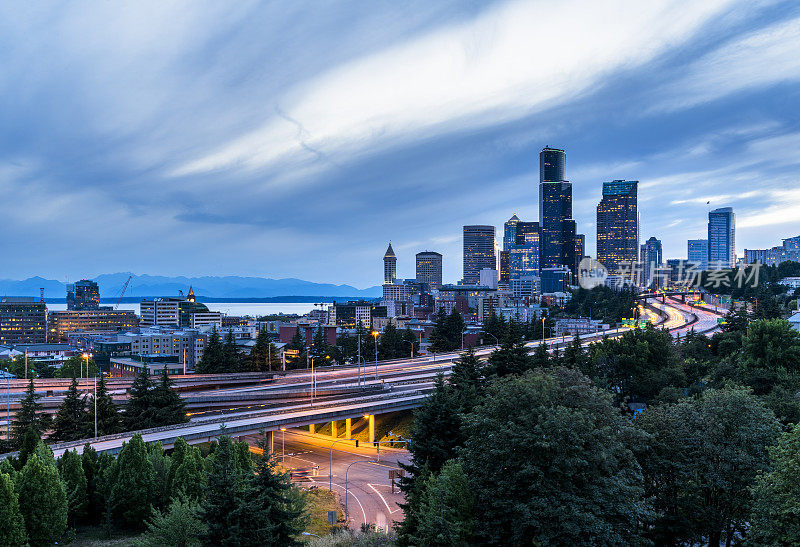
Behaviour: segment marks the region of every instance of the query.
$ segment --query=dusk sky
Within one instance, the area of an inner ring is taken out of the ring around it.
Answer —
[[[664,258],[686,258],[686,239],[706,236],[707,207],[733,206],[737,216],[736,251],[780,245],[780,239],[800,234],[800,1],[526,1],[200,2],[184,2],[7,2],[0,4],[0,248],[4,278],[45,277],[62,280],[120,271],[164,275],[251,275],[370,286],[382,283],[382,257],[390,239],[398,257],[398,276],[414,277],[414,253],[428,249],[443,253],[445,281],[461,278],[461,226],[470,224],[501,224],[515,213],[524,220],[537,220],[538,151],[546,145],[565,149],[579,233],[586,233],[587,251],[594,255],[596,207],[604,180],[638,179],[642,240],[654,235],[664,242]]]

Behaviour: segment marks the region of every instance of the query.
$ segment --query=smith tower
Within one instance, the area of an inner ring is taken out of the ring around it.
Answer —
[[[575,248],[576,232],[575,222],[572,218],[572,184],[565,179],[566,157],[564,150],[545,147],[540,153],[539,214],[539,226],[541,231],[539,268],[549,268],[567,265],[574,274],[576,266]]]
[[[396,265],[397,259],[390,242],[383,259],[384,265],[384,284],[393,284],[396,278]]]

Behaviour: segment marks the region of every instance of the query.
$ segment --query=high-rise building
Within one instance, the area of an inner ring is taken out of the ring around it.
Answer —
[[[784,262],[789,261],[800,262],[800,236],[797,236],[789,238],[783,239],[782,245],[772,247],[768,249],[745,249],[745,263],[748,264],[756,262],[760,262],[765,265],[776,266]]]
[[[687,241],[687,258],[688,262],[694,264],[696,269],[704,270],[708,269],[708,253],[709,243],[707,239],[693,239]]]
[[[539,271],[540,239],[540,230],[538,222],[525,222],[519,221],[516,225],[516,229],[515,240],[509,249],[508,268],[509,280],[518,278],[522,276],[538,275]]]
[[[68,310],[94,310],[99,309],[100,297],[98,284],[91,280],[84,279],[72,284],[67,284],[67,290],[66,301]]]
[[[140,325],[144,327],[156,326],[189,327],[193,324],[193,314],[202,314],[206,319],[210,311],[206,305],[195,301],[192,294],[192,301],[185,297],[170,297],[143,299],[140,304]]]
[[[463,284],[478,284],[480,279],[480,270],[484,268],[497,269],[497,262],[495,252],[495,227],[487,225],[469,225],[463,227]]]
[[[46,322],[47,312],[45,302],[37,301],[32,297],[1,297],[0,302],[0,344],[46,343]]]
[[[628,263],[629,269],[636,262],[639,244],[638,181],[615,180],[610,182],[603,182],[602,198],[597,207],[597,260],[605,266],[611,274],[619,274],[623,263]]]
[[[653,236],[646,241],[641,247],[642,253],[641,260],[643,267],[642,273],[643,275],[643,284],[648,287],[655,286],[660,286],[662,281],[658,275],[663,268],[663,261],[662,244],[660,240]]]
[[[725,207],[710,211],[708,215],[708,267],[711,269],[717,269],[732,268],[735,264],[736,260],[735,247],[735,215],[731,207]]]
[[[515,213],[509,220],[504,223],[503,251],[509,251],[516,243],[517,226],[521,221]]]
[[[396,274],[396,265],[397,259],[390,242],[383,258],[384,266],[384,284],[392,284],[397,277]]]
[[[499,254],[499,283],[508,283],[510,278],[509,271],[509,251],[501,251]]]
[[[566,156],[563,150],[546,147],[540,152],[539,214],[540,236],[540,268],[544,268],[567,265],[572,271],[575,267],[575,243],[576,227],[572,215],[572,184],[565,180]]]
[[[431,251],[424,251],[416,254],[416,281],[419,283],[427,283],[431,289],[438,288],[442,285],[442,256],[440,253]]]

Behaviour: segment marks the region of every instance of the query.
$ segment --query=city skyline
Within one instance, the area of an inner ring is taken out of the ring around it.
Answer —
[[[595,209],[602,182],[618,179],[639,180],[640,232],[660,238],[665,258],[685,257],[687,240],[706,238],[707,210],[732,206],[737,216],[736,252],[772,247],[782,238],[795,236],[800,215],[796,151],[800,137],[800,64],[794,53],[800,46],[800,6],[790,2],[719,2],[634,5],[574,2],[553,6],[525,3],[368,5],[357,8],[259,5],[137,4],[112,17],[112,6],[6,6],[3,57],[4,138],[0,160],[4,226],[0,252],[8,260],[3,277],[92,278],[101,273],[135,271],[157,275],[248,275],[374,286],[381,277],[374,258],[392,239],[400,278],[414,277],[414,253],[427,249],[442,253],[444,280],[460,279],[462,225],[501,225],[515,212],[522,219],[537,220],[538,151],[548,145],[568,151],[575,221],[587,240],[587,254],[595,256]],[[556,49],[561,28],[582,39]],[[85,250],[103,261],[87,260]]]

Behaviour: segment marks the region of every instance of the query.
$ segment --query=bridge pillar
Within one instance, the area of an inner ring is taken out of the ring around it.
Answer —
[[[345,436],[348,440],[352,438],[352,422],[351,418],[347,418],[345,421]]]
[[[368,416],[369,431],[369,439],[368,439],[370,443],[374,443],[375,441],[375,419],[374,414],[372,414]]]
[[[310,424],[309,427],[309,431],[312,435],[313,434],[316,432],[316,428],[315,424]]]
[[[338,424],[336,420],[335,420],[331,422],[331,435],[334,439],[338,437]]]
[[[266,432],[265,433],[265,444],[270,453],[274,453],[274,432],[272,431],[268,431]]]

